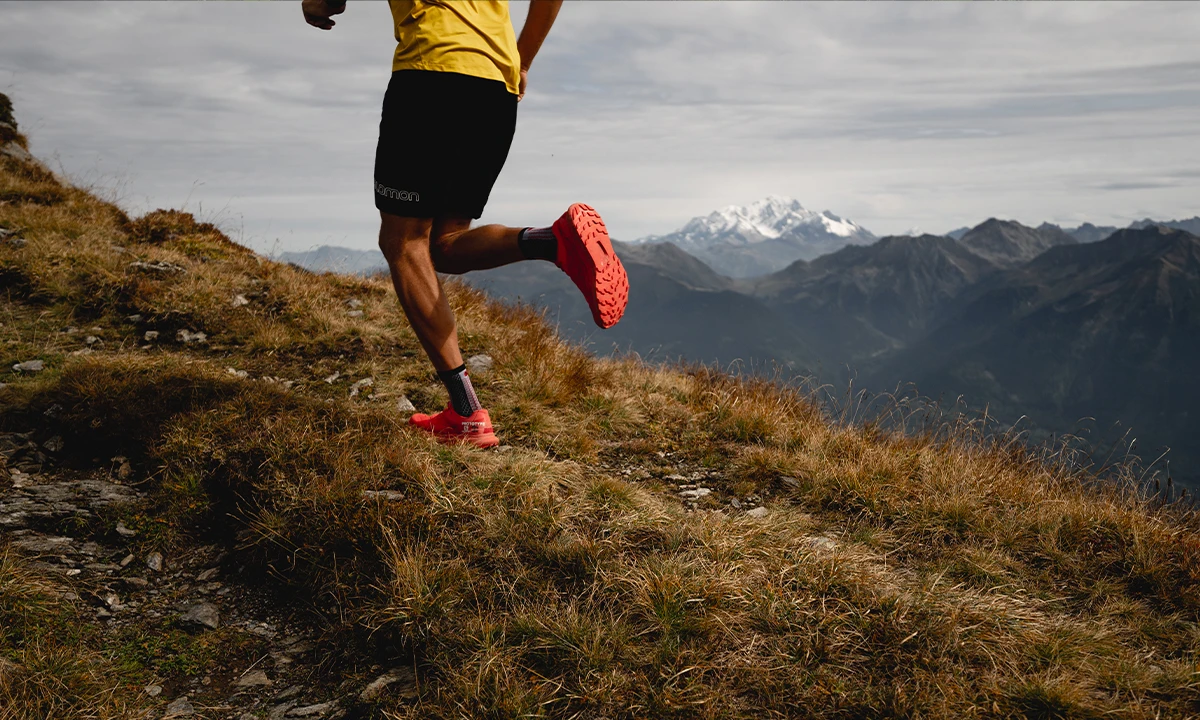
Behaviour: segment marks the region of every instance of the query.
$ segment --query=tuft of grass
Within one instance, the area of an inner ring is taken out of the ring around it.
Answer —
[[[9,548],[0,546],[0,720],[59,720],[124,718],[134,708],[124,688],[124,676],[102,652],[103,640],[85,630],[74,605],[63,597],[70,591],[32,568]]]

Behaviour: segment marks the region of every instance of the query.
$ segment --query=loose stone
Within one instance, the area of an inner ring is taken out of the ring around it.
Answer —
[[[402,697],[409,697],[415,694],[415,685],[412,670],[404,668],[393,671],[381,676],[370,683],[360,692],[359,699],[363,702],[371,702],[383,694],[386,688],[399,683],[398,692]]]
[[[489,355],[485,354],[477,354],[466,359],[465,363],[469,374],[483,374],[488,372],[493,368],[494,362],[493,358]]]
[[[12,368],[15,372],[24,373],[35,373],[44,370],[44,361],[40,360],[31,360],[14,364]]]
[[[286,712],[286,717],[322,717],[337,708],[337,704],[333,701],[294,708]]]
[[[181,618],[183,622],[216,630],[219,626],[219,612],[215,605],[208,603],[200,603],[191,606]]]
[[[183,696],[171,702],[167,707],[166,712],[163,717],[164,719],[169,718],[187,717],[195,714],[195,710],[191,703],[188,701],[187,696]]]
[[[187,344],[207,343],[207,334],[201,331],[193,332],[187,329],[179,329],[176,334],[177,341]]]
[[[268,686],[273,684],[273,681],[266,675],[265,671],[259,670],[254,670],[244,675],[233,684],[238,687],[245,687]]]

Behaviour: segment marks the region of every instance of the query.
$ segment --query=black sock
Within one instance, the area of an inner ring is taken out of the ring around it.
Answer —
[[[551,228],[525,228],[519,233],[518,240],[519,248],[526,259],[542,259],[554,262],[557,256],[557,240]]]
[[[451,407],[461,416],[466,417],[483,408],[475,393],[466,370],[465,363],[454,370],[440,371],[436,372],[449,393]]]

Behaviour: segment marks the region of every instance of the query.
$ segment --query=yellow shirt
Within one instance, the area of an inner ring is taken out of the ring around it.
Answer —
[[[389,0],[398,45],[393,60],[393,71],[411,69],[459,73],[504,82],[511,93],[519,94],[520,60],[507,1],[467,0]]]

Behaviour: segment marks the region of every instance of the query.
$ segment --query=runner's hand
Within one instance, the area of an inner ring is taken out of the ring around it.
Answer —
[[[523,67],[520,71],[519,89],[518,100],[519,102],[523,98],[526,91],[527,83],[527,76],[528,70]]]
[[[330,17],[345,11],[345,0],[302,0],[302,10],[306,21],[311,25],[320,29],[329,30],[336,24]]]

